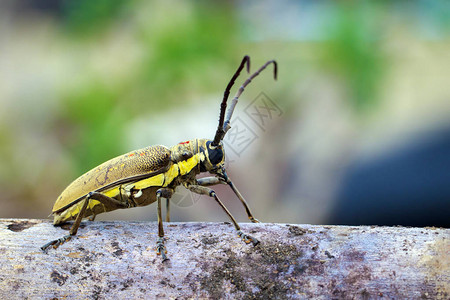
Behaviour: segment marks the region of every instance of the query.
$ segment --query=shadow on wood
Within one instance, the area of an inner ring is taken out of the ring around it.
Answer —
[[[320,226],[275,224],[244,224],[241,228],[262,241],[257,247],[243,243],[236,235],[231,225],[224,223],[165,223],[165,229],[167,238],[166,245],[170,261],[162,263],[160,258],[155,252],[157,225],[153,222],[83,222],[77,236],[57,249],[50,249],[47,255],[40,251],[40,246],[51,240],[65,235],[67,231],[59,227],[54,227],[48,220],[30,220],[0,219],[0,298],[96,298],[213,298],[245,299],[352,298],[437,298],[448,299],[450,288],[449,229],[429,228]]]

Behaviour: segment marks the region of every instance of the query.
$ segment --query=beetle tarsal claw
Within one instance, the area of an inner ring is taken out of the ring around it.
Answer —
[[[253,217],[251,217],[249,218],[252,223],[259,223],[261,222],[257,219]]]
[[[255,246],[259,244],[260,242],[255,238],[249,235],[244,233],[240,230],[238,230],[237,233],[240,238],[246,243],[249,244],[250,242]]]
[[[168,260],[167,255],[166,257],[167,252],[166,248],[164,244],[164,239],[163,237],[159,237],[156,243],[156,249],[157,255],[161,255],[163,260],[164,261]]]

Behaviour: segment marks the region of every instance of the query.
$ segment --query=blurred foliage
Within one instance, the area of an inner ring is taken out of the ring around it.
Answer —
[[[68,0],[64,0],[62,4],[62,9],[65,25],[71,33],[78,34],[82,36],[98,34],[98,32],[107,28],[114,22],[116,17],[120,14],[126,6],[130,5],[135,1],[115,0],[96,0],[98,1],[82,0],[74,1]]]
[[[65,22],[68,34],[72,35],[71,43],[93,43],[93,39],[98,39],[108,35],[108,31],[123,26],[136,44],[130,46],[139,48],[140,55],[138,65],[132,72],[121,78],[120,84],[106,85],[94,77],[66,93],[66,113],[62,118],[71,123],[68,127],[75,127],[69,148],[74,158],[74,164],[77,173],[81,173],[104,161],[106,157],[112,157],[126,151],[124,128],[126,121],[144,114],[155,113],[169,109],[174,105],[183,105],[183,102],[190,101],[191,91],[205,91],[216,84],[215,68],[225,68],[226,62],[236,60],[232,50],[235,33],[233,23],[228,21],[232,18],[230,7],[228,3],[189,2],[171,6],[161,1],[151,1],[151,6],[143,1],[68,1],[65,7]]]
[[[341,85],[347,88],[348,97],[346,98],[357,113],[362,113],[376,105],[378,88],[380,87],[379,80],[382,78],[384,66],[384,58],[381,50],[382,34],[385,25],[383,23],[386,16],[386,7],[381,3],[377,3],[362,1],[358,2],[346,2],[336,6],[335,11],[334,18],[327,29],[329,35],[325,47],[324,66],[333,71],[342,82]]]
[[[124,0],[72,1],[6,1],[0,12],[0,105],[0,154],[4,158],[0,166],[0,188],[6,191],[1,207],[8,206],[12,217],[21,215],[17,202],[41,203],[44,218],[51,203],[70,180],[108,159],[131,149],[130,138],[156,129],[157,135],[163,136],[180,130],[180,124],[187,124],[185,117],[195,118],[209,98],[218,107],[224,88],[244,54],[252,56],[252,70],[265,60],[275,58],[279,64],[279,78],[275,85],[269,73],[261,76],[247,89],[238,110],[242,111],[270,83],[267,94],[285,113],[276,122],[277,129],[257,132],[264,146],[241,166],[257,170],[238,179],[260,202],[259,210],[292,216],[291,222],[301,214],[295,209],[271,209],[271,201],[290,202],[301,199],[295,188],[306,190],[312,204],[318,197],[314,187],[333,194],[327,179],[337,180],[332,171],[345,165],[345,151],[352,147],[352,134],[364,127],[352,118],[367,121],[369,112],[377,115],[376,121],[390,129],[386,116],[393,111],[391,120],[412,119],[414,109],[426,111],[432,103],[441,105],[438,99],[448,98],[441,83],[449,75],[442,62],[448,61],[449,1],[273,1],[203,1]],[[426,91],[426,101],[416,100],[419,91]],[[141,140],[147,144],[161,143],[146,137]],[[139,128],[140,120],[151,120]],[[379,105],[387,102],[398,107]],[[285,200],[280,194],[286,190]]]
[[[138,77],[142,85],[147,87],[148,91],[156,92],[156,98],[166,97],[169,102],[159,102],[154,105],[171,105],[180,103],[180,95],[187,95],[190,90],[203,90],[207,87],[216,85],[215,69],[223,67],[224,62],[230,62],[236,60],[233,48],[236,33],[234,23],[229,21],[233,19],[231,8],[228,3],[212,3],[200,1],[192,3],[192,7],[184,7],[176,8],[164,6],[159,13],[163,15],[175,13],[176,17],[160,19],[150,25],[142,28],[140,35],[145,49],[140,72]]]
[[[124,151],[123,147],[122,138],[124,134],[123,129],[125,123],[132,116],[119,110],[117,105],[120,91],[112,90],[101,83],[93,81],[87,86],[78,89],[77,93],[69,94],[64,101],[66,105],[62,114],[60,122],[70,123],[69,127],[77,129],[68,132],[69,138],[66,134],[65,140],[73,158],[73,167],[76,172],[80,174],[104,161],[105,157],[113,157]]]

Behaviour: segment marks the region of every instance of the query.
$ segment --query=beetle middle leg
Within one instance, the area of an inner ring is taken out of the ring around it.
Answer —
[[[186,187],[191,191],[195,193],[206,195],[207,195],[214,198],[231,220],[236,230],[239,237],[242,238],[245,243],[250,243],[250,242],[255,246],[259,244],[259,241],[255,238],[249,235],[242,232],[239,225],[238,224],[235,219],[216,194],[215,191],[207,187],[199,185],[190,185]]]
[[[166,198],[167,203],[169,203],[169,201],[173,193],[173,190],[168,188],[161,188],[157,190],[156,195],[157,203],[158,225],[158,239],[156,243],[156,245],[157,255],[161,255],[163,260],[164,261],[168,260],[167,256],[166,255],[167,251],[165,246],[164,243],[164,233],[162,217],[161,200],[161,198]]]
[[[170,222],[170,199],[168,198],[166,198],[166,216],[165,220],[166,222]]]
[[[86,210],[91,199],[99,201],[107,206],[111,206],[119,208],[126,208],[127,206],[126,204],[98,192],[89,192],[83,201],[83,205],[74,222],[69,232],[69,235],[66,235],[61,238],[51,241],[41,247],[41,251],[47,252],[48,248],[52,246],[55,248],[59,247],[60,245],[69,240],[76,234],[81,222],[84,217]]]

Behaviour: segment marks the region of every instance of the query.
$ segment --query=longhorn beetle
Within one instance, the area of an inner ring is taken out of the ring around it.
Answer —
[[[157,254],[162,256],[163,261],[167,259],[164,241],[164,234],[161,207],[161,198],[166,198],[166,222],[170,221],[169,201],[177,186],[182,185],[192,192],[212,197],[222,208],[231,220],[239,237],[248,243],[256,245],[260,242],[255,238],[242,232],[237,222],[215,193],[209,186],[219,184],[228,184],[243,205],[250,220],[255,223],[260,221],[254,218],[246,202],[227,174],[224,166],[225,158],[222,140],[230,127],[230,120],[239,98],[246,86],[270,64],[274,64],[274,75],[275,81],[277,76],[277,63],[273,60],[268,61],[252,74],[247,79],[238,90],[225,116],[229,94],[235,81],[244,67],[250,72],[250,57],[245,55],[237,70],[226,87],[220,109],[219,123],[213,140],[205,139],[194,139],[180,143],[170,148],[161,145],[148,147],[130,152],[112,159],[104,163],[82,175],[70,184],[57,199],[53,207],[54,226],[71,220],[75,220],[70,230],[69,234],[46,244],[40,248],[46,253],[50,246],[56,248],[76,235],[78,229],[83,218],[91,216],[91,221],[98,214],[119,209],[148,205],[156,201],[158,218],[158,238],[156,244]],[[196,179],[196,175],[207,171],[214,176]]]

